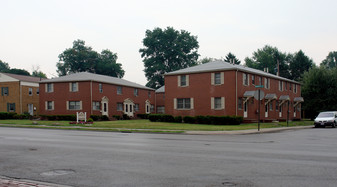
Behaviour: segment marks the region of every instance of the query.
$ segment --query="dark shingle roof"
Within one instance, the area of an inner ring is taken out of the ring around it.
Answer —
[[[87,72],[78,72],[80,73],[76,73],[47,80],[41,81],[41,83],[45,83],[64,82],[85,81],[93,81],[105,83],[118,85],[131,87],[145,89],[150,90],[154,90],[154,89],[138,84],[133,82],[118,78],[109,76],[96,74]]]
[[[48,79],[38,77],[34,77],[30,76],[20,75],[8,73],[2,73],[4,74],[15,79],[17,79],[21,81],[29,82],[38,83],[42,80],[46,80]]]
[[[232,70],[236,70],[240,71],[254,74],[272,78],[280,80],[284,80],[295,83],[299,83],[293,80],[287,79],[283,77],[277,76],[273,74],[269,73],[259,70],[240,65],[232,64],[222,61],[215,61],[211,62],[195,66],[175,71],[164,74],[166,75],[170,75],[189,74],[193,73],[212,72],[221,71]]]

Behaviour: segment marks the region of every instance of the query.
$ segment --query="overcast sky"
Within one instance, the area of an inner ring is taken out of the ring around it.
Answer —
[[[117,1],[105,0],[0,0],[0,60],[9,63],[11,68],[22,68],[31,72],[33,66],[39,66],[41,71],[45,72],[49,78],[57,76],[56,69],[59,54],[67,48],[71,48],[74,40],[80,39],[85,41],[87,46],[91,46],[95,51],[100,52],[104,49],[108,49],[118,54],[118,61],[126,72],[124,78],[125,79],[145,85],[147,81],[143,73],[144,66],[139,52],[147,29],[153,30],[156,26],[165,29],[168,25],[178,30],[185,30],[198,37],[200,58],[208,57],[217,58],[225,57],[228,52],[232,52],[243,62],[245,57],[251,57],[253,52],[267,44],[276,47],[282,52],[293,53],[302,49],[306,55],[313,59],[316,64],[320,64],[330,51],[337,51],[337,0],[331,0],[178,0],[123,0]]]

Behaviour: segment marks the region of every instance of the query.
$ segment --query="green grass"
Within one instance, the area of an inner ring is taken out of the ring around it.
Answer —
[[[196,124],[174,123],[155,122],[151,122],[148,120],[122,120],[118,121],[106,121],[94,122],[92,126],[78,125],[77,126],[84,126],[92,129],[96,129],[118,131],[125,131],[128,129],[133,129],[144,132],[163,132],[178,131],[176,132],[185,131],[229,131],[238,130],[257,129],[258,123],[253,123],[237,125],[210,125]],[[70,126],[75,126],[77,125],[70,125],[68,121],[33,121],[38,123],[34,125],[32,120],[0,120],[0,124],[7,124],[15,126],[22,125],[32,127],[36,127],[51,126],[54,128],[58,128],[58,126],[63,129]],[[270,128],[285,127],[287,126],[286,122],[278,122],[276,123],[260,123],[260,128]],[[289,122],[289,127],[294,126],[304,126],[313,125],[312,121],[305,120],[299,121]]]

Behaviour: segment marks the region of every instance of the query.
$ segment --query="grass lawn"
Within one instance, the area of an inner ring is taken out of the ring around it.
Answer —
[[[146,129],[154,132],[159,131],[168,131],[172,130],[179,131],[225,131],[255,129],[257,129],[258,123],[253,123],[237,125],[212,125],[196,124],[174,123],[155,122],[151,122],[148,120],[120,120],[118,121],[104,121],[94,122],[94,124],[86,127],[90,128],[115,129]],[[68,121],[43,121],[21,120],[0,120],[0,124],[9,124],[9,126],[15,126],[19,125],[30,126],[42,127],[47,126],[53,126],[53,128],[57,128],[59,126],[63,128],[69,126],[75,126],[75,125],[70,125]],[[260,123],[260,128],[268,128],[285,127],[287,126],[286,122],[278,122],[276,123]],[[313,121],[305,120],[297,121],[289,122],[289,127],[294,126],[304,126],[313,125]],[[33,124],[33,122],[37,122],[37,124]],[[78,126],[85,126],[83,125],[76,125]]]

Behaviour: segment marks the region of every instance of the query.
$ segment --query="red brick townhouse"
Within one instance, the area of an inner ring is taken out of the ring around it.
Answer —
[[[39,81],[42,80],[38,77],[19,75],[7,73],[0,73],[0,85],[1,89],[0,106],[0,112],[14,112],[19,114],[28,113],[31,115],[39,114]]]
[[[41,114],[48,115],[55,115],[76,114],[76,112],[86,112],[87,116],[94,115],[106,115],[110,117],[113,115],[121,115],[126,114],[131,117],[133,117],[137,114],[142,114],[149,113],[154,110],[155,98],[155,93],[153,89],[123,79],[107,76],[84,72],[69,75],[43,81],[40,82],[40,102]]]
[[[216,61],[168,73],[165,76],[165,112],[175,116],[182,115],[180,116],[213,115],[234,115],[243,116],[245,121],[256,121],[258,118],[258,101],[254,98],[254,94],[257,89],[256,86],[263,85],[263,88],[259,88],[266,94],[261,102],[261,120],[267,121],[274,120],[286,120],[288,106],[290,111],[289,116],[289,120],[297,119],[301,119],[301,102],[303,102],[301,95],[301,87],[300,83],[262,71],[239,65],[232,64],[221,61]]]

